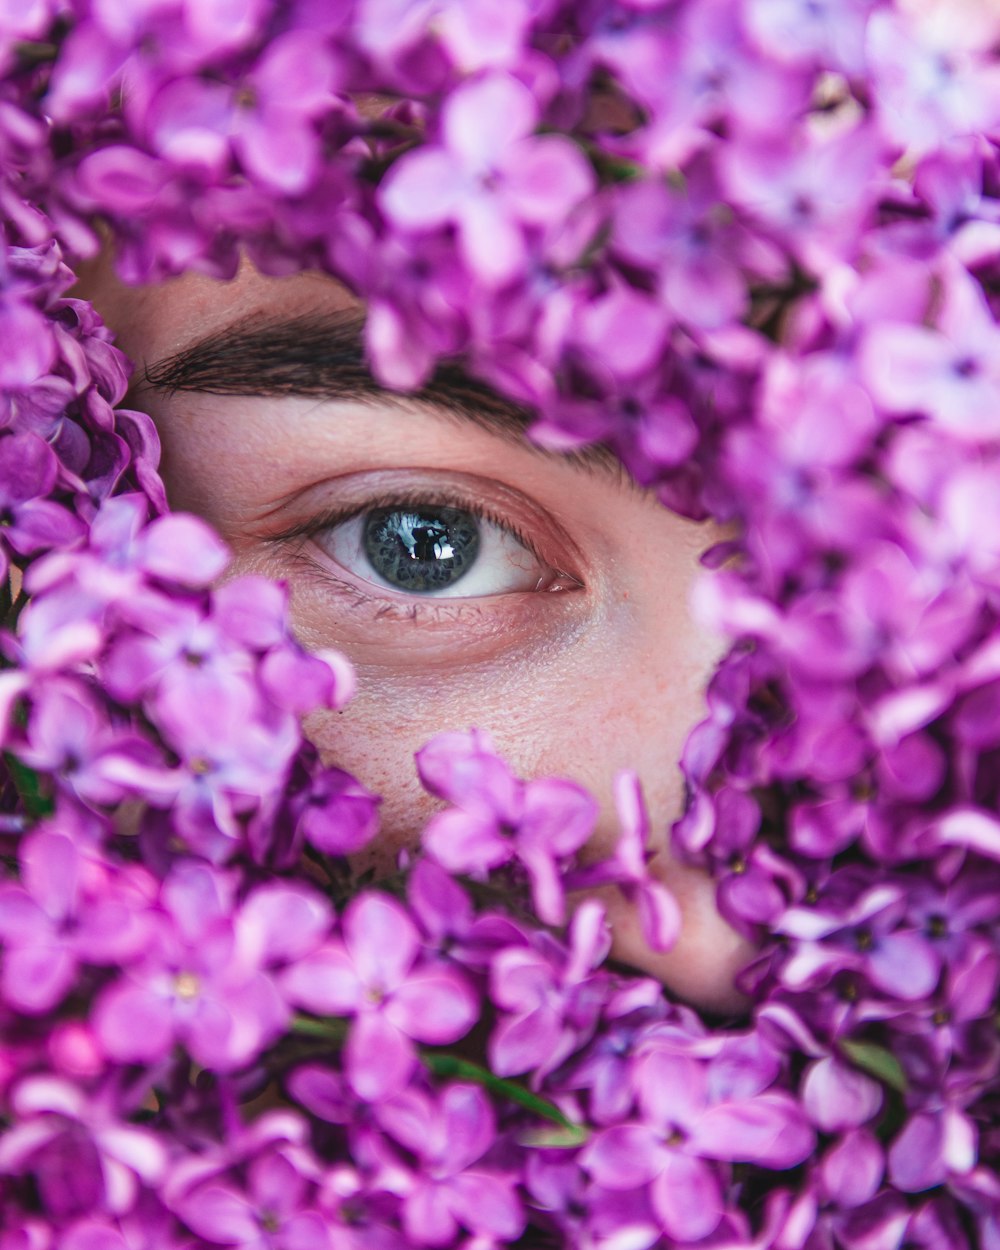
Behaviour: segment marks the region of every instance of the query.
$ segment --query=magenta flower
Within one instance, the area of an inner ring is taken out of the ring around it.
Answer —
[[[99,995],[92,1019],[95,1032],[109,1056],[120,1062],[155,1062],[167,1056],[175,1042],[181,1042],[197,1062],[225,1072],[248,1063],[283,1032],[290,1013],[277,979],[284,965],[307,956],[321,941],[329,924],[329,909],[320,897],[300,886],[268,886],[251,893],[240,908],[233,904],[234,880],[193,861],[179,865],[163,885],[156,929],[139,956],[131,960],[121,976]]]
[[[55,823],[49,828],[38,830],[23,842],[20,853],[21,881],[0,884],[0,941],[3,947],[2,992],[5,1001],[21,1011],[33,1014],[48,1010],[62,1000],[82,965],[127,963],[143,949],[151,931],[148,910],[155,896],[155,881],[139,866],[117,870],[92,849],[89,853]]]
[[[661,296],[675,318],[711,330],[737,320],[744,310],[746,297],[743,267],[754,259],[749,235],[733,220],[710,163],[700,159],[685,171],[683,190],[677,190],[664,183],[646,181],[623,187],[615,208],[614,249],[631,263],[642,265],[656,275]],[[762,261],[767,253],[760,247]]]
[[[287,194],[301,194],[321,172],[321,143],[315,121],[333,106],[337,67],[328,45],[316,40],[309,31],[290,31],[271,40],[238,94],[233,124],[233,146],[245,168],[265,185]],[[288,82],[294,79],[296,91],[288,91]]]
[[[807,267],[821,269],[853,256],[876,194],[880,139],[874,129],[861,125],[821,139],[807,132],[792,133],[790,141],[776,143],[773,136],[726,149],[721,160],[720,177],[728,197],[748,216],[759,222],[766,234],[783,239]]]
[[[383,1183],[403,1200],[403,1229],[416,1245],[451,1245],[460,1227],[481,1238],[506,1242],[518,1237],[524,1226],[524,1216],[512,1177],[481,1162],[496,1140],[496,1128],[493,1113],[485,1093],[476,1086],[449,1085],[435,1101],[412,1089],[379,1103],[376,1113],[380,1126],[415,1157],[416,1166],[412,1171],[396,1163],[382,1166]]]
[[[135,1204],[141,1184],[155,1185],[163,1176],[167,1163],[167,1148],[154,1132],[128,1123],[117,1110],[111,1088],[88,1098],[75,1083],[39,1072],[19,1082],[10,1099],[19,1121],[0,1136],[0,1174],[32,1174],[48,1211],[59,1218],[102,1211],[126,1214]]]
[[[517,781],[494,752],[487,736],[474,731],[470,735],[441,734],[418,753],[417,763],[423,784],[429,791],[458,805],[453,809],[432,815],[423,833],[424,848],[447,870],[479,877],[513,860],[527,873],[537,914],[548,924],[562,924],[566,914],[561,869],[588,839],[596,821],[597,810],[594,801],[581,787],[569,781],[547,780],[524,783]]]
[[[18,433],[0,438],[0,521],[3,543],[0,547],[0,563],[5,577],[7,569],[7,553],[10,548],[20,555],[34,554],[41,550],[70,546],[85,533],[79,519],[64,506],[46,497],[52,492],[58,473],[58,461],[48,444],[32,433]]]
[[[599,884],[614,884],[637,909],[643,936],[653,950],[669,950],[680,933],[681,915],[676,900],[666,885],[649,872],[649,863],[654,853],[649,850],[650,822],[637,775],[630,773],[619,773],[615,779],[615,798],[621,831],[613,855],[592,868],[579,869],[566,881],[569,889],[588,889]]]
[[[813,1148],[814,1138],[796,1102],[780,1092],[726,1097],[725,1086],[713,1088],[711,1067],[692,1057],[653,1047],[635,1059],[634,1084],[644,1120],[604,1129],[584,1149],[583,1162],[597,1183],[615,1190],[649,1184],[652,1203],[666,1234],[681,1240],[696,1240],[710,1234],[719,1224],[723,1210],[723,1171],[711,1160],[754,1160],[775,1168],[788,1168],[802,1161]]]
[[[871,15],[866,38],[869,66],[881,127],[892,142],[917,154],[948,145],[948,141],[968,135],[994,123],[1000,103],[1000,75],[989,53],[995,34],[995,15],[975,8],[969,9],[969,20],[957,24],[947,20],[945,13],[930,6],[927,11],[904,21],[900,13],[884,9]]]
[[[780,62],[809,63],[817,62],[838,67],[850,75],[863,71],[866,22],[874,6],[874,0],[750,0],[746,6],[745,21],[749,35],[758,46]]]
[[[860,367],[876,401],[892,414],[923,413],[959,437],[973,441],[994,439],[1000,429],[997,413],[1000,378],[996,364],[1000,335],[980,290],[964,270],[948,269],[942,276],[945,294],[943,306],[935,329],[924,325],[881,322],[870,329],[861,348]]]
[[[441,143],[401,157],[380,189],[380,206],[391,223],[408,231],[426,231],[448,224],[454,224],[466,266],[487,286],[503,284],[519,271],[527,252],[525,229],[539,228],[554,217],[562,217],[593,190],[593,174],[579,149],[561,137],[534,134],[539,111],[534,97],[518,79],[495,70],[468,82],[450,96],[441,115]]]
[[[33,688],[33,705],[20,754],[25,763],[31,768],[54,775],[58,784],[89,803],[112,803],[139,789],[163,790],[167,771],[161,751],[148,739],[131,730],[110,724],[105,710],[84,685],[53,679]]]
[[[939,981],[941,959],[927,938],[906,922],[907,899],[903,884],[885,882],[860,890],[854,873],[846,868],[829,882],[827,907],[821,902],[814,907],[798,906],[789,909],[775,927],[793,940],[789,956],[780,971],[784,984],[798,988],[822,984],[842,971],[858,972],[880,993],[909,1001],[921,999],[932,992]]]
[[[972,1171],[977,1158],[977,1127],[959,1107],[945,1106],[937,1110],[922,1111],[911,1116],[890,1147],[888,1153],[888,1166],[890,1178],[897,1187],[907,1193],[922,1192],[944,1183],[950,1175],[962,1176]]]
[[[402,1090],[416,1063],[415,1041],[442,1046],[461,1038],[476,1020],[478,1008],[468,983],[449,967],[421,961],[419,933],[401,906],[386,895],[367,891],[349,905],[342,919],[343,941],[330,943],[295,963],[282,978],[283,992],[293,1001],[317,1014],[353,1016],[345,1051],[346,1074],[356,1093],[366,1101],[376,1101]]]
[[[326,1250],[331,1245],[324,1215],[313,1205],[321,1170],[305,1149],[292,1143],[277,1144],[255,1156],[246,1168],[246,1182],[224,1174],[173,1180],[170,1207],[196,1235],[210,1243],[238,1247],[242,1250]]]
[[[559,950],[541,937],[535,945],[502,949],[493,958],[490,969],[490,997],[503,1014],[491,1033],[488,1051],[492,1070],[507,1077],[534,1069],[536,1080],[552,1071],[591,1037],[601,1005],[600,975],[594,971],[609,949],[610,941],[602,906],[593,899],[580,905],[570,925],[569,950]]]

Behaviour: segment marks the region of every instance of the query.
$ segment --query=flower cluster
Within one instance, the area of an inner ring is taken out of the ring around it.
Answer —
[[[1000,1245],[1000,364],[1000,10],[977,0],[502,0],[31,0],[0,11],[0,571],[3,588],[0,682],[0,1250],[343,1250],[522,1245],[621,1250],[996,1250]],[[677,852],[715,876],[721,912],[759,951],[741,977],[749,1019],[720,1025],[668,1001],[657,983],[613,969],[602,907],[591,898],[567,920],[566,891],[613,882],[635,901],[650,945],[669,946],[680,924],[675,902],[646,872],[647,821],[634,777],[618,779],[622,840],[610,861],[583,863],[594,805],[567,781],[514,778],[482,733],[437,738],[418,757],[423,785],[443,803],[405,875],[357,890],[347,858],[376,836],[378,800],[302,740],[302,715],[349,699],[353,676],[339,655],[306,653],[290,634],[284,590],[258,577],[225,580],[228,552],[206,525],[166,508],[150,418],[122,407],[129,366],[90,307],[66,293],[103,232],[115,240],[121,275],[146,282],[189,270],[227,278],[244,255],[266,273],[325,269],[366,299],[369,362],[385,386],[416,389],[442,359],[461,355],[479,378],[538,414],[531,436],[553,449],[603,441],[668,508],[726,523],[733,537],[708,554],[698,610],[732,641],[681,760],[689,798],[673,833]]]

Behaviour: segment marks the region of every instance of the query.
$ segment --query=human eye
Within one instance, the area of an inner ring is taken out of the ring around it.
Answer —
[[[456,601],[454,609],[504,597],[580,590],[583,581],[568,570],[567,553],[554,526],[537,515],[537,508],[518,494],[489,481],[435,480],[432,474],[416,474],[410,483],[399,473],[394,482],[367,482],[362,474],[337,485],[338,500],[278,538],[285,543],[295,543],[295,568],[328,580],[334,590],[348,593],[379,608],[380,620],[398,609],[412,618],[439,600]]]
[[[568,588],[566,575],[547,565],[524,537],[503,520],[469,506],[418,499],[389,499],[341,519],[329,518],[311,537],[316,547],[347,572],[376,587],[402,594],[441,598],[472,598],[520,592],[547,591]]]

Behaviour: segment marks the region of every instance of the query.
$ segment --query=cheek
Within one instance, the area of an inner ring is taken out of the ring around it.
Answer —
[[[601,819],[587,855],[608,855],[618,835],[612,793],[615,774],[626,767],[639,770],[655,831],[655,870],[676,895],[684,919],[681,937],[670,953],[652,953],[643,940],[634,909],[613,889],[602,894],[614,932],[613,957],[665,982],[679,997],[720,1013],[738,1010],[743,1002],[733,988],[733,977],[752,955],[752,949],[727,926],[715,907],[715,885],[706,875],[672,859],[667,846],[669,825],[681,810],[683,787],[677,761],[687,730],[701,715],[705,675],[703,660],[683,651],[659,655],[659,666],[672,678],[658,698],[648,663],[622,663],[629,651],[618,650],[618,669],[612,681],[607,649],[594,645],[541,671],[471,672],[444,680],[393,681],[384,674],[361,671],[356,701],[337,716],[318,716],[307,722],[307,731],[329,760],[347,768],[383,797],[381,837],[358,861],[358,871],[392,872],[400,849],[415,845],[421,827],[438,804],[420,788],[412,755],[429,737],[444,730],[486,729],[513,769],[521,776],[559,775],[587,785],[601,804]]]

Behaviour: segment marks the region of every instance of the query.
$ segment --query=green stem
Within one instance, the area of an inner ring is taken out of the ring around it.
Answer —
[[[59,52],[59,48],[55,43],[22,41],[14,44],[14,51],[21,61],[30,64],[38,64],[55,61]]]
[[[479,1085],[501,1098],[511,1101],[567,1130],[571,1130],[577,1127],[552,1103],[536,1095],[518,1083],[495,1075],[479,1065],[447,1053],[421,1050],[420,1059],[432,1074],[445,1079],[457,1077]]]
[[[839,1044],[841,1052],[854,1066],[873,1077],[882,1084],[902,1094],[907,1093],[907,1082],[904,1070],[896,1057],[889,1051],[876,1043],[862,1040],[842,1039]]]
[[[583,1139],[586,1131],[571,1121],[551,1102],[535,1094],[517,1082],[498,1077],[482,1066],[471,1061],[448,1053],[420,1047],[418,1053],[420,1060],[430,1073],[442,1079],[457,1078],[479,1085],[498,1098],[514,1103],[555,1124],[560,1128]],[[349,1021],[338,1018],[316,1018],[297,1015],[292,1020],[292,1031],[301,1035],[327,1040],[339,1046],[346,1039]]]
[[[24,765],[11,754],[5,752],[3,757],[9,774],[27,815],[34,822],[51,815],[54,809],[54,804],[51,797],[43,791],[40,774]]]
[[[346,1039],[347,1031],[347,1021],[339,1018],[329,1018],[319,1019],[311,1017],[296,1015],[292,1021],[292,1031],[304,1036],[313,1037],[332,1042],[339,1045]]]

